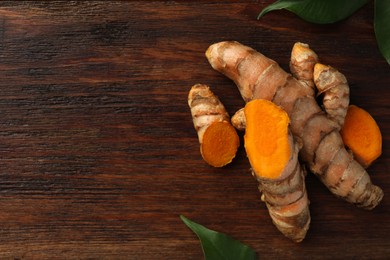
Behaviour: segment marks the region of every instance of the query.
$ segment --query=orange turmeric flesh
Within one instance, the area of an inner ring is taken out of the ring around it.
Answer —
[[[232,161],[236,154],[237,150],[239,146],[239,138],[235,129],[229,122],[225,121],[215,122],[208,126],[203,136],[203,141],[201,145],[201,153],[205,161],[212,166],[217,167],[221,167],[226,165]]]
[[[247,103],[244,109],[246,121],[246,130],[244,138],[246,151],[251,165],[255,174],[262,178],[276,179],[280,177],[291,156],[292,152],[290,146],[288,127],[289,123],[289,118],[286,112],[281,108],[269,101],[260,99],[256,99]]]
[[[344,125],[341,131],[341,135],[344,143],[352,152],[354,154],[355,158],[363,167],[367,167],[381,155],[382,151],[382,136],[379,128],[376,122],[368,112],[363,109],[358,107],[354,105],[350,105],[347,112]]]

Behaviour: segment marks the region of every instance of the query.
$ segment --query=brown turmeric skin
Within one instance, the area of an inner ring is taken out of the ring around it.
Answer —
[[[349,103],[349,87],[346,79],[344,75],[332,67],[317,63],[314,67],[313,75],[315,84],[319,92],[318,95],[323,94],[323,105],[328,117],[332,120],[337,123],[339,130],[343,126]]]
[[[371,209],[377,206],[383,198],[383,192],[379,187],[372,184],[369,175],[361,165],[351,157],[344,147],[343,141],[339,133],[340,123],[332,113],[323,112],[315,99],[313,89],[279,67],[277,63],[251,48],[236,42],[222,42],[211,45],[208,49],[206,55],[212,67],[227,76],[235,82],[243,98],[247,102],[256,99],[265,99],[271,101],[285,110],[290,117],[292,134],[301,146],[300,157],[310,169],[328,188],[331,192],[347,201],[365,209]],[[344,84],[344,80],[337,76],[333,70],[328,70],[331,76]],[[335,106],[344,109],[343,100]],[[338,108],[332,107],[333,111]],[[315,83],[321,86],[320,82]]]
[[[287,237],[296,242],[300,242],[304,239],[310,224],[309,202],[305,186],[304,177],[304,172],[298,161],[298,148],[289,129],[289,117],[285,111],[270,101],[260,99],[256,99],[247,103],[244,111],[246,119],[245,139],[245,149],[251,165],[253,174],[259,183],[259,189],[262,193],[262,200],[265,202],[273,222],[278,229]]]
[[[231,121],[232,125],[238,130],[241,131],[245,131],[246,125],[246,120],[244,110],[244,108],[241,108],[232,116]]]
[[[319,61],[317,54],[312,50],[311,50],[307,44],[299,42],[294,44],[291,54],[290,62],[289,66],[291,71],[293,75],[299,82],[303,84],[307,91],[313,95],[315,90],[314,77],[314,67]],[[245,118],[243,109],[240,109],[233,115],[232,120],[232,124],[237,130],[241,131],[245,131]]]
[[[310,46],[304,43],[298,42],[294,44],[291,54],[290,63],[290,70],[293,76],[298,79],[301,83],[314,90],[315,88],[313,78],[313,71],[315,64],[319,62],[318,55],[308,47]]]
[[[357,161],[365,168],[369,167],[382,153],[382,136],[379,127],[373,117],[365,110],[354,105],[350,105],[347,112],[343,128],[341,130],[341,135],[344,143],[352,152]]]
[[[231,162],[235,156],[239,145],[239,138],[235,129],[230,123],[230,118],[224,106],[218,98],[210,89],[207,85],[199,84],[195,84],[191,89],[188,96],[188,102],[191,112],[195,129],[197,132],[200,145],[200,151],[203,158],[209,165],[216,167],[221,167]]]

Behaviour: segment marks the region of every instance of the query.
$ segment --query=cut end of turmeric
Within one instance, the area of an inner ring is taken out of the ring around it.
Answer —
[[[246,119],[246,130],[244,138],[245,142],[245,148],[251,165],[256,175],[261,178],[276,179],[281,176],[285,167],[289,161],[292,154],[288,128],[289,124],[289,118],[287,114],[283,109],[271,102],[266,100],[257,99],[247,103],[244,110]]]
[[[370,114],[365,110],[354,105],[350,105],[347,112],[343,128],[341,130],[341,135],[344,143],[353,153],[355,158],[362,166],[366,168],[372,164],[382,153],[382,136],[379,127],[376,122]]]
[[[217,167],[222,167],[228,164],[232,161],[236,154],[240,143],[238,135],[235,128],[228,122],[224,121],[212,123],[205,131],[203,137],[203,141],[201,145],[201,153],[203,158],[206,162],[212,166]]]

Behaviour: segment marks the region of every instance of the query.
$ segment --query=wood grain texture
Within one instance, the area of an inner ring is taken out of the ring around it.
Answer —
[[[212,229],[223,232],[253,247],[262,259],[346,259],[351,258],[381,259],[390,255],[389,171],[390,159],[390,86],[389,67],[378,51],[373,30],[373,2],[347,20],[333,25],[319,26],[310,24],[285,11],[270,13],[259,21],[255,20],[258,12],[272,1],[89,1],[0,2],[0,258],[17,259],[202,259],[202,252],[197,237],[179,220],[181,214]],[[381,205],[373,211],[363,211],[336,198],[310,173],[306,179],[311,203],[312,225],[304,242],[296,245],[283,237],[272,224],[257,188],[257,184],[249,172],[249,165],[242,147],[233,163],[222,169],[211,168],[202,161],[187,102],[187,93],[194,83],[210,84],[231,114],[243,105],[236,87],[227,79],[211,69],[203,54],[209,45],[220,40],[236,40],[249,45],[280,63],[286,70],[292,45],[297,41],[309,43],[324,63],[334,66],[347,76],[351,89],[351,102],[368,110],[378,122],[383,134],[383,154],[369,170],[373,181],[384,189],[385,197]]]

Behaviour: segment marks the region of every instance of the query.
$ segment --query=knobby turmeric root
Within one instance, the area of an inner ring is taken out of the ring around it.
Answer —
[[[244,139],[246,152],[252,167],[253,174],[259,182],[259,189],[262,193],[262,200],[265,202],[273,222],[278,229],[287,237],[296,242],[300,242],[304,239],[310,224],[309,202],[305,186],[304,177],[304,173],[298,161],[298,148],[289,129],[289,117],[285,111],[271,102],[266,100],[258,99],[247,103],[244,111],[246,119],[246,127]]]
[[[210,89],[207,85],[197,84],[191,88],[188,97],[188,102],[191,112],[194,126],[197,132],[200,146],[201,155],[206,162],[212,166],[217,167],[221,167],[226,165],[232,161],[236,154],[239,144],[239,138],[235,129],[230,123],[230,118],[224,106],[218,98]]]
[[[312,50],[311,50],[307,44],[299,42],[294,44],[291,54],[290,63],[289,65],[292,75],[308,87],[314,90],[313,73],[313,68],[319,61],[317,54]]]
[[[246,125],[246,120],[244,110],[244,108],[241,108],[232,116],[231,121],[232,125],[238,130],[241,131],[245,131]]]
[[[317,54],[309,48],[309,45],[299,42],[294,44],[291,54],[290,62],[289,66],[293,76],[303,84],[308,94],[315,95],[315,87],[313,78],[314,68],[319,61]],[[244,113],[242,108],[233,115],[231,120],[233,125],[237,130],[241,131],[245,131],[245,118]]]
[[[319,92],[318,95],[323,94],[323,105],[328,116],[332,120],[337,123],[339,130],[343,126],[349,103],[349,87],[346,79],[344,75],[332,67],[317,63],[314,67],[313,75],[315,84]]]
[[[343,128],[341,130],[341,135],[343,140],[345,144],[352,152],[357,161],[364,167],[366,168],[381,155],[382,151],[382,136],[379,128],[376,122],[368,112],[363,109],[358,107],[354,105],[350,105],[347,112]]]
[[[236,42],[220,42],[210,46],[206,52],[206,56],[214,69],[224,74],[235,82],[245,102],[257,99],[265,99],[273,102],[284,109],[289,116],[291,121],[290,126],[292,134],[301,146],[300,157],[310,169],[327,187],[333,194],[365,209],[371,209],[377,206],[383,198],[383,192],[379,187],[372,184],[369,175],[361,165],[351,157],[344,147],[343,141],[339,133],[340,125],[342,120],[337,119],[341,113],[324,112],[319,106],[314,96],[314,92],[310,84],[305,84],[280,68],[277,63],[251,48]],[[345,85],[344,78],[334,70],[325,67],[326,74],[331,76],[322,78],[321,72],[325,66],[318,65],[318,70],[314,79],[320,88],[327,83],[322,81],[333,80],[339,85]],[[336,89],[336,104],[329,105],[331,110],[338,111],[345,109],[345,94],[349,92],[342,86]],[[330,87],[323,87],[323,91],[332,91]]]

